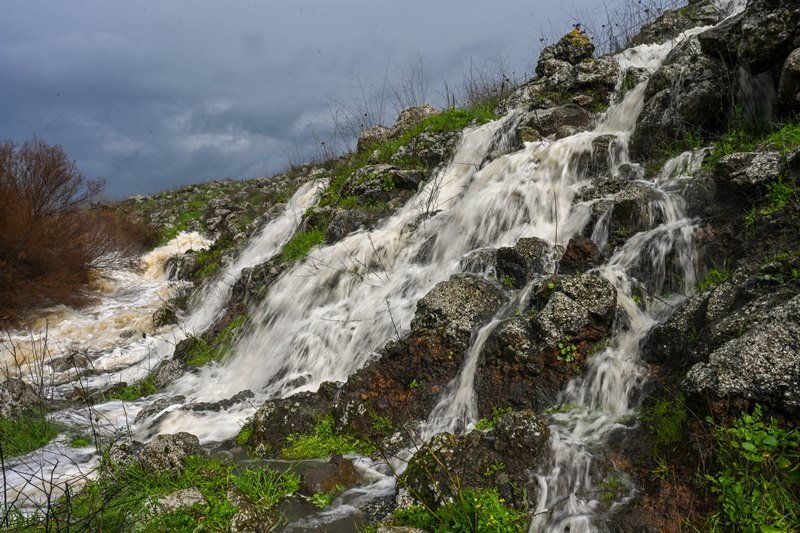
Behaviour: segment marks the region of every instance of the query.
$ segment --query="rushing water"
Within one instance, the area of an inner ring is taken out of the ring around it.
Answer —
[[[71,409],[54,415],[74,426],[112,432],[123,427],[144,441],[156,434],[190,431],[205,444],[231,439],[261,401],[316,389],[323,381],[342,381],[370,360],[389,338],[407,333],[418,300],[439,282],[462,270],[463,258],[478,248],[513,245],[520,237],[537,237],[551,243],[553,271],[560,248],[590,221],[591,202],[573,203],[576,192],[592,177],[580,174],[579,158],[592,151],[596,138],[611,134],[610,158],[612,173],[628,161],[627,143],[643,104],[644,84],[640,84],[606,112],[593,130],[554,141],[531,142],[522,149],[491,160],[487,154],[505,151],[519,115],[515,112],[490,124],[465,130],[453,158],[401,208],[372,231],[359,230],[333,245],[318,247],[274,282],[267,297],[251,312],[252,329],[236,345],[231,359],[182,377],[158,395],[139,402],[106,402],[89,410]],[[659,295],[667,280],[679,279],[684,293],[694,285],[694,222],[686,218],[679,194],[686,175],[701,162],[701,154],[684,154],[668,162],[656,180],[639,184],[651,188],[650,227],[627,240],[596,273],[612,282],[629,324],[614,335],[607,349],[588,360],[585,373],[569,383],[558,400],[565,407],[551,417],[550,461],[538,474],[539,494],[532,531],[580,531],[598,529],[598,519],[634,494],[633,484],[621,477],[614,501],[606,502],[598,495],[614,470],[603,458],[607,437],[635,412],[635,395],[647,373],[639,358],[639,343],[668,306],[640,295]],[[220,314],[230,297],[231,287],[243,269],[264,262],[278,252],[298,226],[303,213],[316,202],[318,183],[309,183],[300,188],[287,205],[193,301],[189,314],[178,327],[169,327],[143,338],[139,332],[151,330],[150,317],[171,291],[163,273],[163,260],[171,253],[207,243],[186,236],[150,255],[142,272],[121,272],[111,279],[100,302],[84,311],[57,310],[48,319],[49,350],[62,355],[77,345],[89,344],[96,375],[81,379],[84,386],[93,387],[143,378],[157,363],[169,357],[175,344],[188,335],[202,333]],[[62,435],[46,447],[7,465],[6,493],[10,500],[38,502],[54,483],[61,487],[91,471],[98,461],[94,449],[72,449]],[[478,418],[474,381],[484,342],[519,306],[524,307],[530,287],[524,288],[476,333],[460,370],[420,429],[424,439],[443,431],[462,432],[472,427]],[[330,516],[353,511],[364,499],[392,492],[393,481],[375,465],[362,463],[376,482],[372,488],[348,491]],[[675,43],[630,48],[616,57],[623,71],[632,65],[654,71]],[[216,411],[183,409],[187,403],[225,399],[249,389],[257,398]],[[148,402],[180,396],[184,399],[134,424],[132,420]],[[42,337],[17,335],[10,353],[29,354],[42,347]],[[591,234],[602,250],[607,248],[609,216],[600,216]],[[75,374],[55,375],[56,396],[69,394]],[[323,515],[307,522],[309,528],[327,520]],[[134,338],[119,338],[123,330],[134,330]]]

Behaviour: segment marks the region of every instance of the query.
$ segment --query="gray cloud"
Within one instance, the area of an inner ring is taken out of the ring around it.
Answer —
[[[50,143],[61,144],[88,177],[105,177],[110,196],[152,192],[213,177],[242,177],[270,174],[286,166],[293,157],[314,155],[314,140],[329,129],[331,102],[345,102],[360,91],[358,79],[368,92],[379,91],[386,73],[390,76],[422,55],[429,80],[428,100],[438,101],[442,81],[458,85],[468,56],[482,63],[505,51],[512,69],[521,74],[535,59],[540,21],[548,19],[566,31],[570,18],[557,8],[541,7],[532,15],[530,3],[519,0],[497,3],[369,2],[365,0],[266,2],[181,0],[166,2],[148,0],[139,2],[6,0],[0,28],[0,111],[3,121],[0,137],[21,142],[35,133]],[[394,110],[385,113],[385,122],[394,120]]]

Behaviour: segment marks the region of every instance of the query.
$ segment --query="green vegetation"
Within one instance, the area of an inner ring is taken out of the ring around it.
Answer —
[[[152,373],[142,380],[125,386],[124,388],[115,390],[114,389],[103,395],[103,400],[106,401],[112,400],[133,401],[143,397],[157,393],[158,389],[155,384],[155,377]]]
[[[557,355],[557,359],[568,364],[569,365],[573,363],[577,360],[578,354],[577,347],[570,342],[572,338],[566,337],[563,341],[559,342],[558,345],[559,354]]]
[[[92,445],[92,441],[85,435],[81,434],[74,434],[70,436],[69,442],[69,446],[75,448],[82,448],[87,447]]]
[[[196,366],[202,366],[214,361],[220,361],[229,353],[238,332],[247,322],[249,318],[246,314],[240,315],[223,328],[218,335],[209,340],[199,337],[195,337],[191,352],[191,357],[186,361],[189,365]]]
[[[260,468],[236,472],[233,464],[224,463],[215,458],[190,457],[186,460],[184,469],[179,472],[154,472],[135,462],[115,470],[97,480],[91,481],[80,491],[58,501],[47,518],[51,523],[57,517],[60,529],[69,524],[68,530],[117,531],[125,530],[150,531],[226,531],[238,507],[228,499],[229,492],[235,487],[261,511],[274,512],[275,506],[299,489],[299,477],[289,472],[280,473],[264,468]],[[194,487],[198,488],[207,501],[159,514],[157,500],[173,492]],[[44,517],[36,515],[28,518],[19,517],[10,525],[26,530],[39,530],[45,521]],[[279,517],[272,516],[276,523]]]
[[[296,233],[284,246],[282,253],[282,259],[285,261],[297,261],[303,259],[313,247],[324,243],[325,230],[316,228],[305,231]]]
[[[697,290],[701,292],[717,286],[727,280],[730,276],[730,271],[727,262],[724,262],[721,269],[716,267],[709,269],[705,277],[697,283]]]
[[[708,168],[712,167],[725,156],[734,153],[752,151],[760,148],[776,150],[785,155],[792,149],[800,144],[800,121],[791,121],[776,125],[772,132],[764,134],[757,128],[735,127],[714,142],[714,152],[704,160],[703,166]]]
[[[334,429],[332,416],[323,416],[318,422],[311,434],[300,434],[294,433],[289,435],[286,440],[287,444],[281,451],[282,456],[288,459],[323,458],[334,454],[359,453],[368,455],[374,451],[374,446],[344,433],[338,432]]]
[[[602,501],[607,502],[614,501],[623,489],[623,485],[619,477],[616,473],[611,473],[604,478],[600,485],[601,497]]]
[[[669,399],[665,398],[657,401],[652,406],[644,407],[641,411],[640,418],[649,428],[656,438],[656,449],[675,445],[682,440],[684,424],[688,417],[683,394],[679,393]]]
[[[347,159],[338,161],[333,170],[333,177],[323,194],[319,206],[333,205],[344,208],[353,208],[358,204],[350,198],[341,196],[342,190],[353,172],[368,165],[375,152],[379,163],[389,163],[401,147],[407,145],[416,137],[425,132],[438,133],[457,132],[472,124],[482,124],[498,118],[494,110],[498,103],[498,99],[489,99],[476,106],[469,108],[450,108],[424,119],[410,128],[398,137],[369,147],[359,154],[353,154]],[[404,156],[398,161],[392,162],[402,168],[415,169],[426,168],[422,161],[412,153]],[[394,189],[394,183],[388,180],[382,183],[383,190],[390,191]]]
[[[244,446],[248,443],[253,433],[253,427],[252,422],[246,422],[242,427],[239,433],[235,439],[235,442],[237,445]]]
[[[31,410],[13,418],[0,418],[0,446],[5,457],[11,457],[24,454],[42,447],[52,440],[59,433],[59,426],[47,418],[43,410]]]
[[[170,226],[162,228],[159,232],[160,235],[156,244],[159,246],[163,245],[175,238],[178,233],[188,231],[190,221],[199,221],[202,217],[204,211],[197,209],[184,211],[178,216],[174,223]]]
[[[499,408],[495,407],[493,409],[491,417],[486,418],[482,418],[477,422],[475,426],[475,430],[481,431],[490,429],[494,428],[502,415],[512,411],[511,407],[503,408]]]
[[[710,418],[718,448],[716,457],[719,468],[715,475],[705,475],[718,499],[719,509],[710,519],[710,525],[717,531],[772,532],[795,531],[800,521],[800,500],[797,496],[800,491],[800,430],[781,427],[774,419],[766,423],[760,406],[756,406],[752,414],[743,413],[728,427],[716,425]]]
[[[310,498],[310,502],[314,505],[320,508],[325,508],[329,506],[338,494],[340,494],[344,490],[344,486],[338,485],[332,491],[328,493],[322,492],[317,492]]]
[[[395,511],[392,521],[395,525],[419,528],[425,531],[446,532],[514,533],[524,531],[527,525],[527,515],[507,506],[495,489],[464,489],[458,491],[453,501],[434,510],[421,506],[415,506]]]

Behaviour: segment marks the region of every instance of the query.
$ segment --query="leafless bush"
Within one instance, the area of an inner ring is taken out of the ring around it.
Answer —
[[[396,79],[391,85],[395,107],[398,113],[405,108],[422,105],[427,102],[428,79],[425,71],[423,57],[419,54],[414,62],[405,67],[398,67],[396,73]]]
[[[11,141],[0,142],[0,259],[0,318],[11,318],[22,312],[52,303],[79,304],[84,300],[81,290],[90,280],[92,271],[116,266],[135,248],[130,231],[138,226],[120,220],[90,204],[99,197],[103,187],[102,180],[86,180],[60,146],[51,146],[35,138],[19,147]]]
[[[652,22],[669,9],[673,9],[686,4],[686,0],[616,0],[612,2],[603,1],[602,10],[598,13],[585,13],[576,15],[574,23],[580,23],[589,35],[596,47],[596,54],[600,55],[620,52],[632,44],[634,39],[644,25]]]

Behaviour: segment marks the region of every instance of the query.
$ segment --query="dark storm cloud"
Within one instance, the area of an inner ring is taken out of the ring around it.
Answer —
[[[272,174],[298,156],[315,155],[315,142],[330,129],[330,105],[348,101],[354,94],[379,92],[384,80],[422,55],[429,82],[428,100],[438,101],[442,80],[458,85],[468,56],[485,62],[503,51],[518,74],[533,62],[537,27],[544,18],[567,20],[565,13],[541,11],[534,16],[529,2],[449,2],[445,5],[419,1],[379,2],[362,0],[269,2],[219,1],[141,1],[137,2],[6,0],[0,24],[0,137],[20,142],[35,134],[52,143],[61,143],[88,177],[105,177],[110,196],[152,192],[213,177],[241,177]],[[383,116],[389,123],[396,117],[393,109]]]

